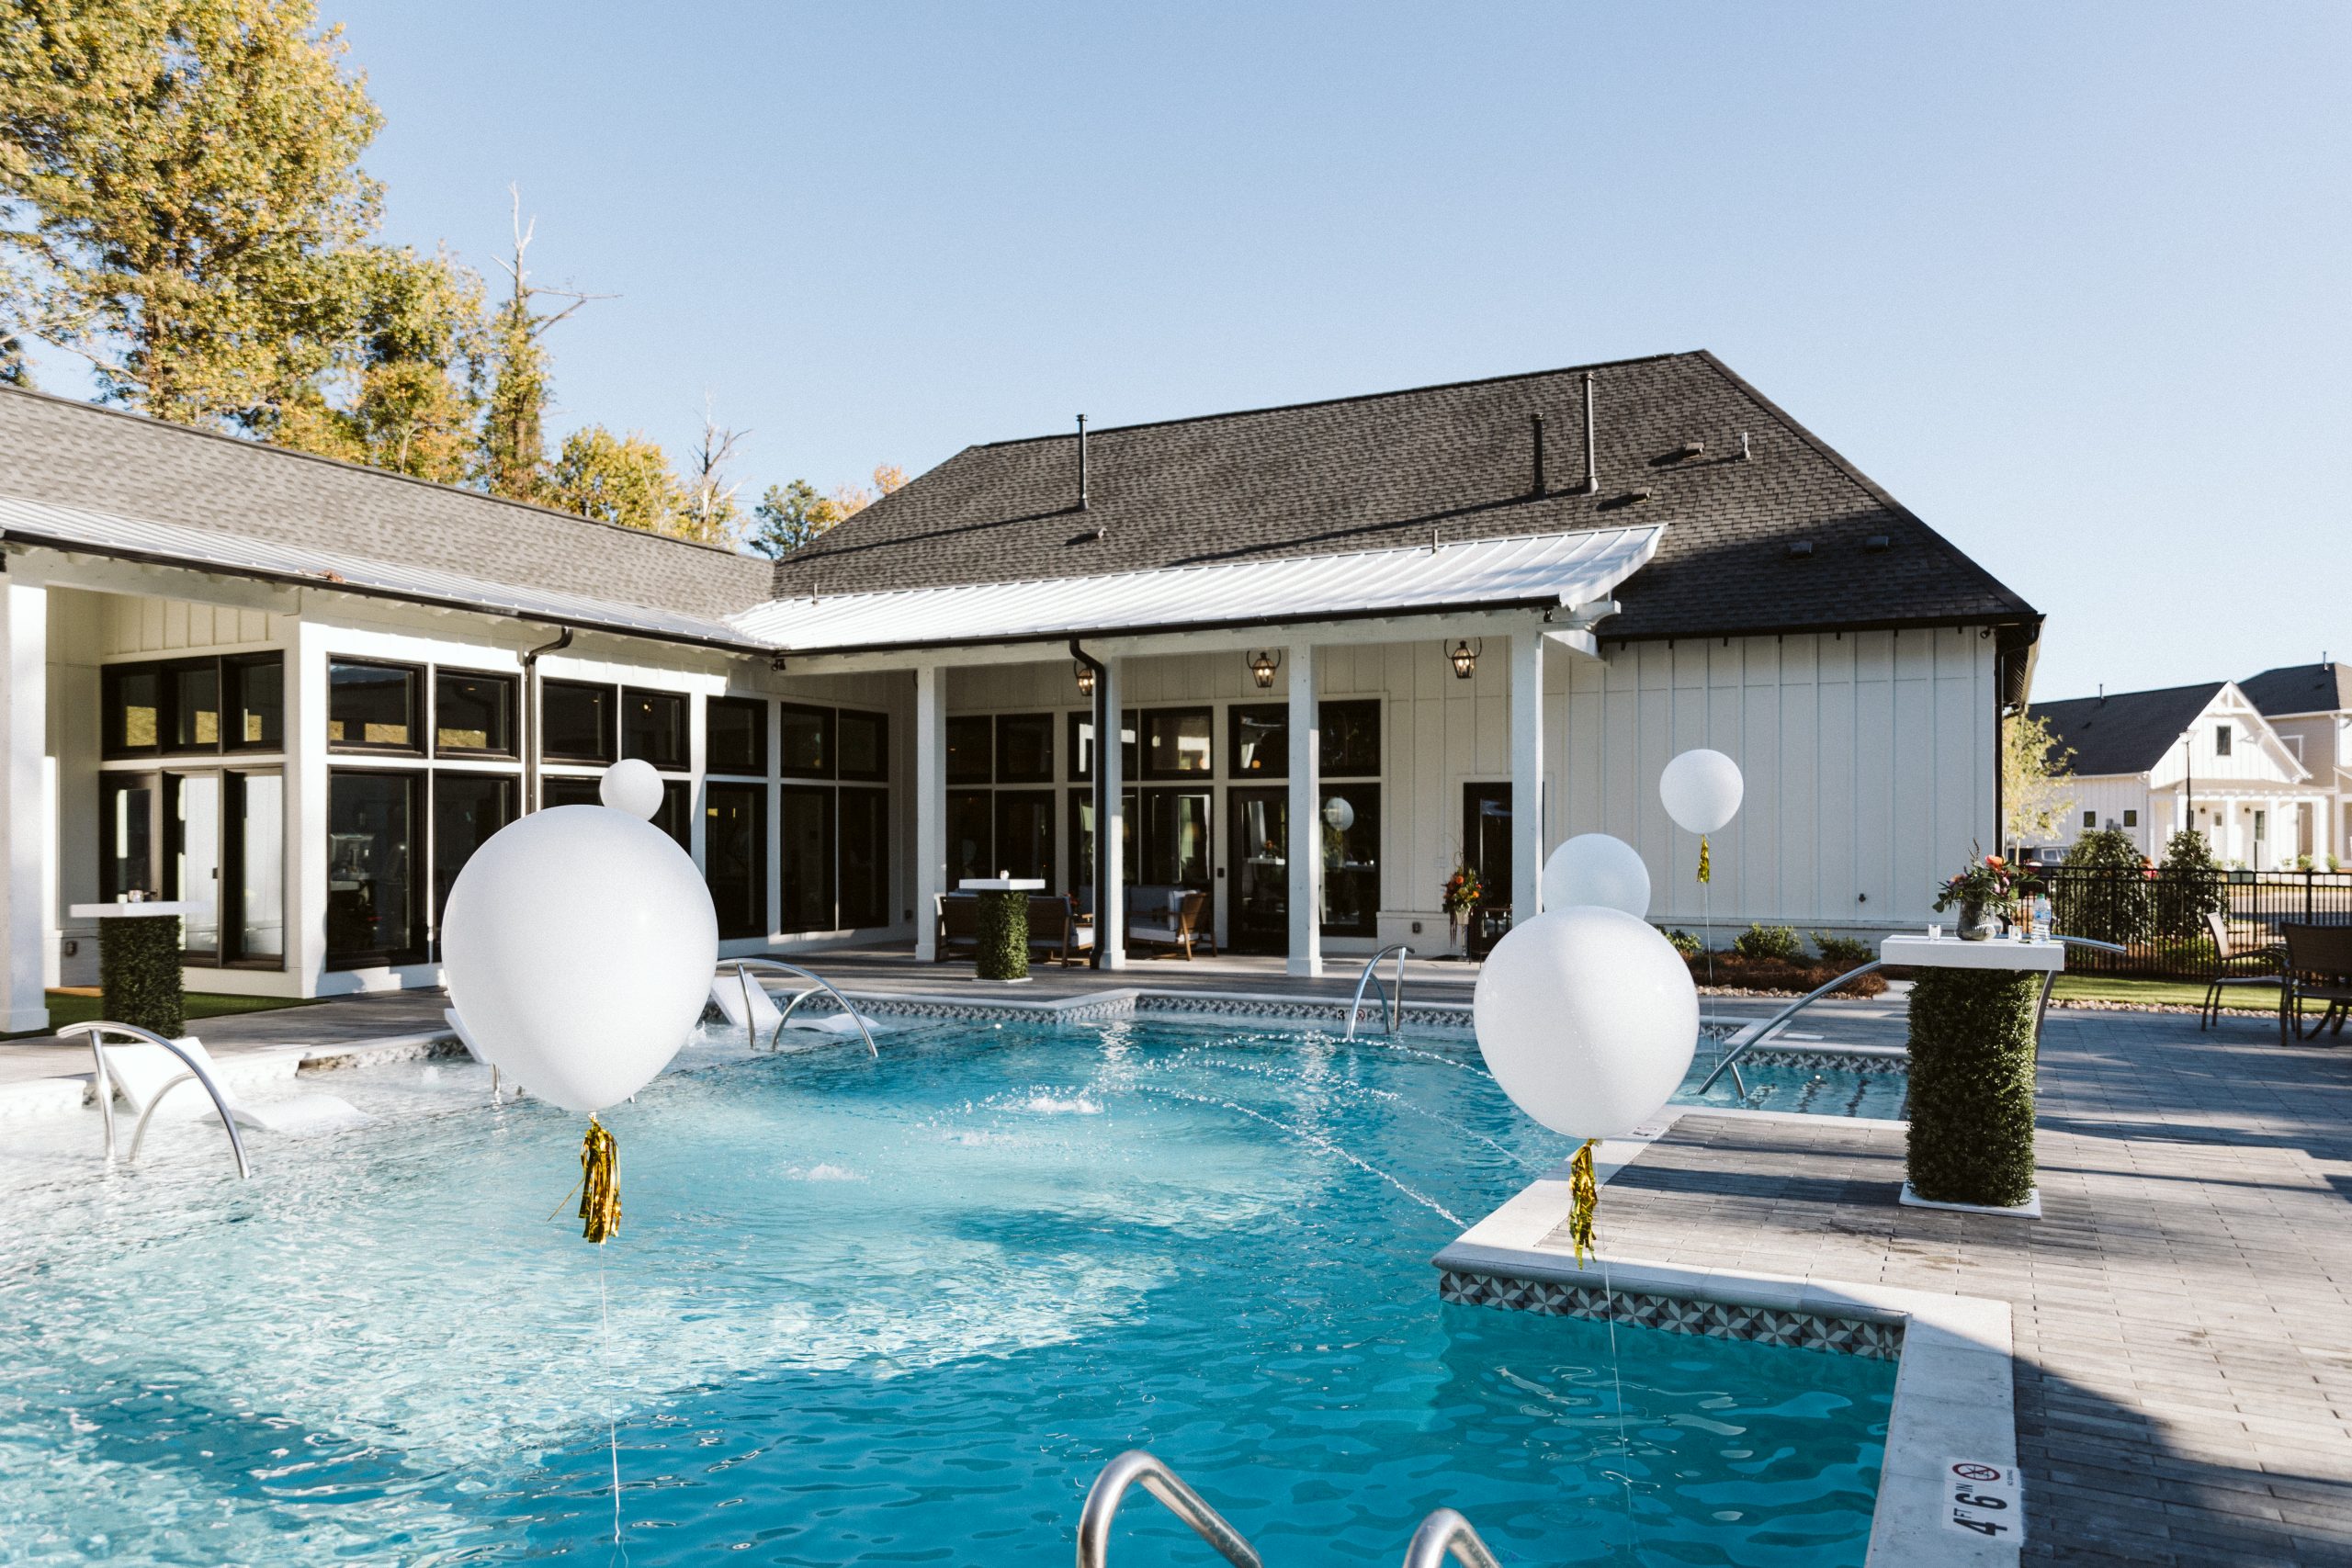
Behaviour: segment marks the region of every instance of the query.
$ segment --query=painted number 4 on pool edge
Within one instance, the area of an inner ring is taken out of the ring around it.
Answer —
[[[1983,1539],[2015,1545],[2023,1540],[2023,1521],[2016,1471],[1973,1461],[1953,1461],[1947,1465],[1948,1526]]]

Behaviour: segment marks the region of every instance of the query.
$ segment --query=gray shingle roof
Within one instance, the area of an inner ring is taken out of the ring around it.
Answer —
[[[1075,442],[1069,434],[971,446],[775,566],[778,597],[1110,573],[1214,561],[1348,551],[1426,542],[1435,527],[1450,541],[1663,521],[1668,531],[1657,558],[1617,592],[1624,610],[1600,628],[1607,638],[1908,625],[2004,624],[2030,640],[2034,610],[1705,352],[1596,366],[1599,495],[1583,495],[1581,367],[1089,433],[1091,508],[1077,512]],[[1531,414],[1546,416],[1546,495],[1533,496]]]
[[[768,562],[707,547],[28,391],[0,387],[0,494],[262,539],[306,549],[344,553],[510,584],[718,618],[765,599],[771,576]]]
[[[2352,668],[2334,660],[2308,665],[2275,668],[2239,683],[2248,699],[2267,716],[2327,712],[2352,711]]]
[[[2068,761],[2069,771],[2079,775],[2135,774],[2152,769],[2220,693],[2226,682],[2210,682],[2192,685],[2030,705],[2029,714],[2046,718],[2058,740],[2076,753]]]

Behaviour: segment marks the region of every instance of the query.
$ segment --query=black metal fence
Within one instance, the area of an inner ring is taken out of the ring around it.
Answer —
[[[2352,872],[2218,871],[2185,874],[2117,867],[2036,867],[2051,897],[2056,931],[2122,944],[2126,953],[2108,955],[2076,948],[2068,953],[2068,969],[2129,976],[2201,980],[2211,972],[2217,956],[2205,915],[2210,911],[2222,914],[2233,953],[2257,950],[2280,940],[2278,927],[2287,922],[2352,924]]]

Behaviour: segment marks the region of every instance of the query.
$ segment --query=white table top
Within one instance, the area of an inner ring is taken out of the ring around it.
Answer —
[[[184,916],[195,911],[197,907],[187,900],[152,900],[141,902],[113,902],[75,904],[69,907],[69,915],[80,919],[97,919],[150,916]]]
[[[2002,939],[1971,942],[1951,935],[1932,939],[1923,934],[1889,936],[1881,943],[1881,961],[1892,964],[2063,973],[2064,966],[2064,945],[2057,942],[2033,942]]]
[[[959,890],[983,892],[1042,891],[1046,885],[1043,878],[1001,878],[963,879],[958,882]]]

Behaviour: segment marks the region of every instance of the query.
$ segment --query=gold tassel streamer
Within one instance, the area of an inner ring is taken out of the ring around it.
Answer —
[[[1709,843],[1706,836],[1702,835],[1698,866],[1697,880],[1702,883],[1712,883],[1710,852]]]
[[[1593,1235],[1593,1223],[1599,1197],[1593,1165],[1593,1140],[1586,1140],[1571,1159],[1571,1185],[1572,1203],[1570,1227],[1577,1262],[1581,1265],[1588,1251],[1597,1251]]]
[[[583,1237],[591,1243],[602,1245],[618,1233],[621,1222],[621,1205],[617,1187],[617,1147],[612,1135],[592,1113],[582,1146],[582,1183],[578,1214],[583,1223]]]

